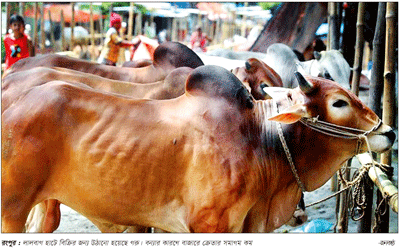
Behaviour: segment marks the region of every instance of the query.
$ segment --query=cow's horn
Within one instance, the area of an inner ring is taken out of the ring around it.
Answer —
[[[314,87],[312,83],[308,82],[300,72],[295,72],[295,75],[298,81],[299,86],[302,91],[307,94],[313,91],[313,87]]]
[[[246,61],[245,64],[246,70],[250,70],[251,68],[251,67],[250,63]]]

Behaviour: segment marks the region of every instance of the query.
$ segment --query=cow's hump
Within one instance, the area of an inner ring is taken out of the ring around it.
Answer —
[[[167,65],[171,66],[175,68],[184,67],[196,68],[205,64],[203,62],[200,58],[195,52],[186,46],[178,42],[164,42],[156,48],[153,57],[154,65],[163,67],[163,66]]]
[[[222,97],[232,103],[236,104],[240,107],[247,108],[252,108],[254,105],[254,99],[238,78],[230,72],[224,68],[219,66],[213,65],[207,65],[196,68],[188,77],[186,83],[186,92],[192,95],[205,95],[209,97]]]

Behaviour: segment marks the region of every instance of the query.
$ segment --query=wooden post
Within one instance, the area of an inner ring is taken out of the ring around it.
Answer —
[[[55,44],[54,31],[53,22],[52,24],[51,13],[49,9],[48,13],[50,28],[50,38],[51,44],[54,48]],[[56,49],[57,51],[57,48]]]
[[[232,11],[232,19],[230,31],[230,38],[232,38],[232,40],[236,32],[236,11]]]
[[[19,2],[19,14],[20,16],[24,16],[24,11],[25,3],[23,2]]]
[[[373,50],[372,59],[373,65],[372,65],[370,85],[369,94],[369,101],[368,99],[369,107],[382,119],[381,108],[381,98],[383,90],[383,63],[380,62],[385,60],[384,54],[385,48],[385,24],[386,2],[380,2],[378,9],[377,21],[374,35],[373,44]]]
[[[102,13],[101,12],[99,21],[100,35],[100,45],[103,46],[104,42],[103,37],[104,29],[103,31],[103,26],[104,22]]]
[[[45,52],[45,35],[44,18],[44,5],[42,2],[41,7],[41,14],[40,12],[41,20],[41,53],[44,54]]]
[[[177,18],[173,18],[172,21],[171,39],[171,41],[178,41],[177,32],[178,27],[177,20],[178,22]]]
[[[241,34],[242,37],[246,37],[247,21],[247,16],[244,14],[242,18]]]
[[[113,13],[113,4],[112,2],[109,8],[109,12],[111,18],[111,14]]]
[[[365,14],[365,9],[366,3],[362,2],[360,2],[358,7],[357,26],[356,47],[353,70],[352,85],[352,92],[358,95],[359,91],[360,73],[361,75],[362,65],[363,52],[364,44],[364,32],[365,24],[364,20]]]
[[[243,14],[242,20],[241,35],[242,37],[246,37],[247,21],[247,15],[245,14]],[[244,5],[246,7],[248,7],[248,2],[245,2]]]
[[[61,24],[61,50],[64,51],[65,51],[66,47],[65,32],[64,34],[65,30],[65,26],[64,15],[63,10],[61,10],[61,16],[60,20]]]
[[[7,28],[6,32],[8,35],[8,31],[10,27],[10,23],[9,20],[10,22],[11,12],[11,4],[8,2],[5,3],[6,15],[6,20],[7,24],[6,25],[6,30]]]
[[[348,197],[349,191],[347,190],[341,194],[337,197],[337,199],[339,206],[338,217],[338,221],[337,228],[339,233],[347,233],[348,229],[348,201]],[[343,175],[344,176],[345,180],[350,181],[350,170],[352,159],[345,163],[346,165],[346,169]],[[342,185],[339,185],[338,189],[340,190],[342,189]]]
[[[202,26],[202,15],[200,10],[199,10],[197,22],[196,26],[200,26],[198,25]]]
[[[330,14],[329,19],[329,50],[339,50],[340,47],[339,43],[340,37],[340,27],[339,18],[338,7],[339,3],[331,2],[329,4],[329,10]]]
[[[221,42],[223,43],[225,39],[229,38],[229,24],[228,22],[230,21],[225,21],[227,20],[223,21],[222,26],[222,33]]]
[[[135,27],[134,36],[141,35],[142,33],[142,13],[140,12],[138,13],[137,14],[135,20]]]
[[[386,58],[385,56],[384,77],[383,106],[382,122],[392,127],[395,123],[395,105],[396,103],[395,98],[396,78],[395,80],[396,68],[396,62],[395,60],[396,56],[397,40],[396,42],[397,31],[396,21],[398,7],[397,2],[388,2],[386,12],[386,43],[385,50]],[[382,232],[386,233],[389,232],[389,213],[388,211],[383,215],[376,215],[377,220],[375,232]],[[381,162],[390,166],[392,161],[392,155],[391,151],[387,151],[381,155]],[[378,201],[382,200],[382,195],[378,194]]]
[[[94,61],[96,60],[95,53],[94,55],[95,41],[95,33],[94,28],[93,11],[93,5],[91,1],[90,3],[90,26],[91,42],[92,49],[91,56],[91,60]]]
[[[38,45],[38,24],[37,26],[38,20],[37,22],[38,16],[37,17],[38,9],[38,4],[39,3],[35,2],[34,7],[34,25],[33,29],[34,27],[33,34],[33,47],[36,49]]]
[[[72,8],[71,17],[71,34],[70,39],[71,37],[70,44],[70,49],[68,50],[72,51],[74,48],[75,40],[74,35],[75,19],[75,10],[74,12],[75,7],[75,3],[73,2],[71,2],[71,10]]]
[[[132,36],[133,28],[133,24],[134,8],[134,3],[132,2],[130,2],[129,14],[128,23],[128,33],[127,31],[128,40],[131,41],[133,37]]]

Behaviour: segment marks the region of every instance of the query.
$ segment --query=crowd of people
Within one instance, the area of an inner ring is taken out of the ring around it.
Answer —
[[[35,51],[32,40],[29,35],[25,33],[25,23],[22,16],[16,14],[11,16],[10,20],[9,20],[11,32],[4,37],[4,45],[6,53],[5,60],[5,69],[9,68],[17,61],[24,58],[35,55]],[[123,22],[122,21],[122,17],[118,14],[112,13],[110,17],[110,27],[107,32],[102,49],[98,58],[97,62],[102,64],[116,66],[120,56],[121,50],[125,50],[125,48],[130,48],[131,52],[133,53],[141,43],[141,39],[134,39],[130,42],[120,35]],[[207,43],[213,41],[207,34],[203,33],[201,27],[197,26],[195,32],[191,35],[189,47],[197,52],[206,52]]]

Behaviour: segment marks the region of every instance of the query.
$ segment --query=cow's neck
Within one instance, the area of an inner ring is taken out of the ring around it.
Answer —
[[[312,191],[320,187],[330,179],[343,163],[352,157],[356,149],[357,140],[349,140],[327,136],[311,129],[298,122],[290,125],[282,124],[283,133],[295,167],[302,183],[306,186],[307,191]],[[289,184],[296,181],[278,134],[277,129],[277,123],[266,119],[276,113],[276,108],[270,100],[265,101],[258,101],[256,105],[256,111],[262,139],[263,150],[265,158],[265,172],[268,179],[271,175],[276,178],[281,178],[284,180],[279,180],[279,187],[285,184]],[[267,185],[269,190],[271,185]]]
[[[290,165],[287,159],[277,132],[277,123],[273,121],[268,121],[269,117],[276,113],[276,108],[270,100],[264,101],[257,101],[255,108],[258,128],[260,131],[260,139],[262,151],[262,157],[264,173],[267,179],[275,179],[273,180],[268,180],[265,185],[266,189],[266,193],[273,192],[278,189],[286,186],[294,182],[295,184],[295,178],[291,171]]]
[[[285,136],[291,141],[287,143],[302,182],[305,184],[307,191],[312,191],[320,187],[328,181],[332,177],[342,164],[352,157],[356,149],[357,141],[329,136],[310,129],[302,124],[298,123],[295,125],[287,125],[284,129]]]

